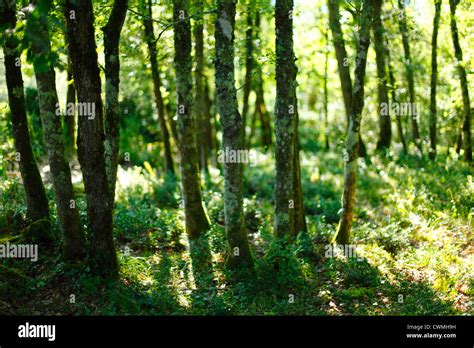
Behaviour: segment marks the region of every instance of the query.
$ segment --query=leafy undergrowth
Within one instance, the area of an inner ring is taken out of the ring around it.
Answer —
[[[119,280],[105,283],[92,275],[86,266],[73,266],[62,263],[58,244],[52,247],[40,246],[39,262],[7,259],[1,261],[1,268],[15,270],[11,279],[0,279],[0,312],[21,314],[130,315],[425,315],[473,314],[472,300],[474,293],[473,225],[474,187],[471,169],[460,161],[442,157],[433,163],[410,157],[398,158],[392,154],[372,157],[359,163],[356,213],[352,239],[357,248],[357,258],[328,257],[325,247],[334,233],[338,219],[343,178],[341,156],[335,151],[326,153],[305,147],[302,156],[302,176],[309,232],[286,248],[272,236],[273,159],[270,153],[259,153],[259,163],[245,170],[245,220],[255,258],[255,275],[244,282],[236,283],[224,267],[227,250],[223,223],[222,178],[217,169],[211,169],[203,194],[212,227],[204,239],[212,253],[212,270],[203,275],[193,271],[188,242],[184,230],[183,213],[180,208],[179,181],[172,177],[161,177],[148,166],[120,169],[115,220],[115,237],[121,269]],[[0,227],[5,231],[21,224],[24,213],[21,188],[14,179],[3,183],[1,192]],[[85,203],[81,187],[77,187],[79,198],[78,206],[85,222]],[[59,237],[58,225],[56,221],[52,228]],[[0,277],[7,277],[6,273],[0,270]]]

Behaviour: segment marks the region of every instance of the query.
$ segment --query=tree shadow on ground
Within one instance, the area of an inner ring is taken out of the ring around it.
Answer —
[[[318,295],[324,303],[323,308],[326,313],[332,315],[460,315],[459,311],[454,308],[453,304],[441,299],[439,295],[428,282],[405,275],[392,269],[388,272],[382,273],[379,268],[373,265],[364,259],[335,257],[337,258],[326,258],[312,270],[314,275],[319,275],[318,284],[319,290]]]

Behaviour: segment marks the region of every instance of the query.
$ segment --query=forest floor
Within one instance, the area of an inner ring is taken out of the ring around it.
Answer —
[[[461,161],[440,155],[435,163],[413,157],[400,158],[398,154],[378,155],[359,162],[357,190],[357,202],[352,241],[356,245],[359,258],[348,258],[342,255],[328,257],[325,249],[337,226],[343,180],[342,148],[325,151],[320,147],[313,127],[306,125],[302,130],[302,177],[309,234],[300,236],[290,248],[282,249],[272,235],[272,202],[274,175],[272,154],[260,152],[257,163],[245,169],[245,220],[255,258],[256,274],[250,282],[235,283],[223,267],[227,250],[223,223],[222,178],[217,169],[212,169],[202,194],[213,226],[206,237],[212,251],[213,271],[196,286],[183,224],[183,213],[179,205],[179,182],[173,177],[161,177],[148,166],[121,168],[119,172],[115,221],[115,237],[121,269],[119,280],[105,284],[90,274],[88,267],[65,265],[60,258],[59,246],[47,249],[40,245],[40,256],[37,262],[9,259],[1,260],[0,264],[21,275],[21,281],[0,281],[0,313],[63,315],[374,315],[450,315],[473,314],[474,280],[474,249],[473,236],[474,186],[472,169]],[[0,186],[0,227],[10,223],[4,216],[24,214],[24,205],[21,185],[10,179]],[[84,222],[86,217],[83,189],[77,186],[79,208]],[[0,244],[7,242],[7,236],[0,235]],[[48,190],[49,199],[53,203],[53,192]],[[59,236],[57,222],[52,225]]]

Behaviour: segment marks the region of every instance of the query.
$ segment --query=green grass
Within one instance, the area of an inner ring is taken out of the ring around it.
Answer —
[[[474,186],[472,169],[459,160],[441,156],[435,163],[408,156],[401,158],[394,154],[373,156],[368,160],[359,160],[356,213],[351,241],[360,247],[363,261],[339,256],[331,258],[325,256],[324,247],[333,235],[338,221],[343,180],[343,166],[340,146],[326,153],[322,150],[317,141],[302,141],[302,177],[309,232],[287,248],[273,238],[273,211],[272,202],[274,179],[273,159],[271,153],[262,154],[260,162],[245,171],[245,220],[255,258],[255,276],[246,282],[235,282],[224,266],[227,250],[223,221],[222,178],[216,169],[211,169],[211,176],[202,194],[213,226],[206,236],[212,255],[212,270],[198,282],[195,278],[184,228],[184,217],[180,206],[179,181],[171,177],[163,177],[149,168],[134,167],[119,171],[114,232],[121,269],[119,279],[105,284],[91,274],[86,266],[65,265],[59,257],[60,247],[40,249],[41,258],[37,263],[15,260],[2,260],[1,265],[23,272],[29,279],[25,282],[0,283],[0,299],[9,302],[18,314],[153,315],[452,315],[473,313],[472,300],[474,293],[473,222]],[[21,225],[24,208],[21,185],[13,178],[4,182],[1,188],[0,227]],[[313,127],[305,127],[302,132],[305,139],[318,139],[318,134],[312,134]],[[82,218],[86,221],[84,196],[80,195],[78,204]],[[56,219],[53,227],[59,231]],[[76,303],[71,303],[72,294]]]

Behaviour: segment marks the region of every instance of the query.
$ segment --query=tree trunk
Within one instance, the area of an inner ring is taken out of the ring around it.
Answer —
[[[169,102],[164,105],[167,123],[168,126],[171,131],[171,135],[177,146],[179,149],[179,138],[177,128],[176,121],[174,118],[175,113],[176,115],[176,111]]]
[[[55,73],[52,61],[51,46],[47,24],[47,18],[50,11],[51,2],[46,0],[38,0],[36,4],[36,8],[28,20],[27,33],[31,40],[31,50],[34,56],[33,63],[38,91],[40,113],[43,127],[43,131],[55,194],[57,210],[63,237],[63,256],[66,261],[80,261],[86,256],[85,243],[85,237],[82,229],[82,225],[76,205],[76,201],[71,180],[71,174],[68,162],[65,156],[65,147],[60,116],[56,114],[59,104],[56,88]]]
[[[191,29],[188,11],[188,0],[174,0],[173,3],[174,22],[175,22],[174,36],[176,83],[177,91],[178,125],[179,145],[181,156],[180,168],[181,170],[182,192],[184,204],[186,227],[187,233],[190,239],[195,239],[202,235],[210,226],[209,220],[203,207],[200,186],[198,163],[198,156],[196,142],[196,120],[193,114],[192,107],[193,102],[192,85],[191,34]]]
[[[216,156],[214,156],[216,149],[218,148],[217,143],[216,135],[215,118],[213,118],[211,114],[212,102],[210,98],[209,84],[206,78],[204,84],[204,103],[205,125],[205,136],[210,158],[212,158],[213,165],[217,166]]]
[[[301,181],[301,175],[300,154],[299,156],[300,149],[300,145],[298,131],[298,126],[299,122],[297,113],[296,117],[295,132],[295,153],[293,167],[294,173],[293,177],[294,199],[295,200],[294,205],[294,238],[301,232],[307,233],[307,228],[305,216],[304,202],[304,198],[302,186]],[[295,105],[297,105],[297,100]]]
[[[78,156],[84,179],[89,221],[91,254],[90,259],[93,271],[104,277],[117,276],[118,266],[113,237],[113,208],[110,203],[110,198],[105,161],[103,118],[103,105],[101,97],[101,83],[95,39],[93,9],[91,0],[82,0],[78,2],[71,0],[66,0],[65,13],[67,25],[68,48],[71,54],[74,72],[78,103],[86,107],[91,112],[82,114],[78,111]]]
[[[462,132],[463,134],[462,139],[464,147],[464,159],[468,162],[472,162],[471,128],[471,115],[469,94],[467,78],[465,67],[463,63],[463,57],[462,50],[460,45],[456,20],[456,8],[459,0],[450,0],[450,6],[451,20],[450,20],[453,43],[457,65],[458,72],[460,79],[463,103],[463,121]]]
[[[73,78],[73,69],[71,60],[68,53],[67,81],[68,81],[66,100],[66,107],[73,105],[74,107],[69,109],[74,111],[72,115],[67,115],[64,119],[64,123],[66,138],[65,149],[66,147],[66,153],[68,157],[71,157],[74,151],[75,141],[75,123],[76,115],[75,111],[76,105],[76,91],[74,85]]]
[[[391,126],[390,112],[386,116],[381,112],[384,107],[389,111],[389,100],[387,84],[387,74],[385,53],[384,36],[385,30],[382,21],[382,0],[374,0],[374,17],[373,22],[374,42],[374,46],[376,54],[376,60],[378,80],[379,124],[379,139],[377,145],[377,149],[388,149],[390,146],[392,133]]]
[[[172,157],[169,131],[166,122],[164,105],[162,95],[160,89],[161,85],[161,81],[157,59],[156,43],[153,26],[152,15],[152,0],[147,0],[147,6],[146,15],[144,18],[144,25],[145,39],[149,49],[152,77],[154,87],[155,101],[158,113],[159,121],[164,143],[165,161],[166,172],[174,174],[174,165]]]
[[[328,151],[330,147],[329,144],[329,135],[328,112],[328,89],[327,85],[328,79],[328,68],[329,46],[328,29],[326,29],[324,33],[325,41],[325,59],[324,68],[323,85],[324,95],[323,99],[324,119],[324,132],[325,150]]]
[[[0,7],[0,25],[11,30],[5,31],[3,47],[6,81],[7,86],[13,136],[21,175],[25,191],[27,207],[27,216],[30,220],[34,221],[42,219],[49,219],[49,211],[48,202],[42,181],[32,149],[29,132],[25,108],[24,91],[21,69],[21,56],[18,46],[19,42],[15,35],[14,30],[16,26],[16,12],[14,0],[6,0],[1,2]]]
[[[348,61],[347,52],[346,53],[344,38],[340,22],[339,6],[338,1],[328,0],[327,2],[329,13],[329,26],[331,30],[338,64],[338,69],[345,108],[346,114],[347,126],[349,126],[349,121],[352,105],[352,84]],[[366,148],[364,143],[360,137],[359,142],[359,157],[366,157]]]
[[[249,107],[249,99],[252,86],[253,53],[253,25],[254,27],[253,19],[255,11],[254,4],[253,0],[249,0],[247,7],[247,17],[246,22],[247,26],[246,31],[245,45],[246,49],[245,66],[245,75],[243,89],[243,100],[242,115],[242,119],[244,130],[244,146],[246,146],[246,132],[247,118]]]
[[[304,213],[302,192],[300,176],[297,99],[296,92],[296,80],[297,70],[293,48],[293,0],[277,0],[275,4],[276,36],[276,78],[277,86],[275,112],[275,150],[276,172],[275,197],[275,231],[278,237],[288,236],[293,239],[300,232],[306,229],[304,218]]]
[[[404,50],[404,54],[406,73],[408,84],[410,102],[413,113],[411,119],[413,139],[416,146],[421,154],[423,153],[420,138],[418,124],[418,116],[416,112],[415,99],[414,72],[414,68],[412,62],[409,43],[408,31],[408,27],[406,21],[406,16],[404,4],[403,0],[398,0],[400,10],[399,21],[399,26],[402,37],[402,41]]]
[[[255,75],[254,90],[256,99],[255,102],[255,107],[250,126],[250,133],[245,147],[250,148],[251,142],[256,132],[256,127],[257,119],[261,120],[260,121],[261,141],[261,145],[267,148],[272,145],[272,133],[270,115],[266,107],[264,95],[264,89],[262,71],[262,66],[254,61],[253,63],[255,67]],[[260,14],[257,10],[255,14],[255,32],[254,37],[255,41],[259,41],[260,31]]]
[[[118,98],[119,97],[120,71],[120,60],[119,45],[120,35],[125,19],[127,12],[127,4],[128,0],[115,0],[113,6],[110,16],[106,25],[103,29],[104,37],[105,65],[106,88],[105,119],[105,136],[106,166],[110,195],[110,201],[112,208],[114,205],[117,174],[120,132],[120,110]]]
[[[433,21],[432,43],[431,58],[431,73],[430,96],[430,117],[429,121],[430,143],[430,148],[429,155],[430,159],[434,160],[436,156],[437,138],[437,110],[436,99],[437,77],[437,42],[439,23],[441,8],[442,0],[435,0],[435,15]]]
[[[198,126],[197,132],[199,161],[199,165],[201,170],[207,173],[208,171],[208,158],[209,154],[208,145],[206,141],[206,120],[205,109],[204,81],[205,77],[204,72],[204,42],[203,33],[204,29],[203,20],[203,0],[195,0],[195,9],[198,16],[201,16],[196,19],[194,26],[195,50],[195,56],[196,62],[195,75],[196,95],[195,110]]]
[[[295,140],[295,130],[296,116],[295,107],[296,97],[294,93],[295,89],[292,84],[296,83],[296,68],[294,62],[292,31],[292,22],[290,14],[293,9],[293,0],[277,0],[275,4],[276,38],[276,77],[277,87],[275,111],[275,164],[276,168],[275,199],[275,231],[278,237],[295,236],[294,226],[295,210],[294,174]]]
[[[367,53],[370,43],[370,31],[374,10],[374,3],[370,0],[365,0],[362,5],[362,11],[357,49],[357,55],[355,73],[355,80],[352,97],[353,101],[346,143],[346,150],[344,156],[345,165],[344,188],[342,199],[342,211],[335,239],[340,244],[348,244],[353,220],[355,197],[355,192],[357,165],[357,159],[361,118],[364,104],[364,81],[367,58]]]
[[[236,1],[232,0],[217,0],[217,16],[215,24],[215,44],[216,48],[215,67],[215,74],[217,101],[217,107],[222,125],[223,137],[223,151],[233,151],[237,153],[244,151],[243,140],[243,128],[242,119],[238,109],[237,95],[235,85],[234,62],[234,37]],[[224,197],[226,233],[230,248],[230,252],[228,260],[228,266],[234,269],[244,266],[253,267],[253,261],[244,224],[243,203],[243,164],[227,160],[224,163]]]
[[[106,166],[110,195],[111,206],[114,206],[116,179],[117,177],[118,155],[119,149],[120,127],[120,111],[118,98],[119,94],[120,74],[120,64],[119,45],[120,35],[125,19],[127,11],[127,0],[115,0],[113,6],[112,11],[106,25],[103,29],[104,37],[106,90],[105,117],[105,139]]]
[[[390,51],[388,48],[388,42],[386,48],[387,62],[390,88],[391,99],[394,104],[398,103],[396,92],[397,88],[396,87],[396,83],[391,62],[390,55]],[[398,134],[403,147],[403,153],[406,154],[407,152],[407,148],[405,139],[404,134],[402,122],[400,113],[397,113],[396,118],[396,122]]]
[[[257,77],[255,83],[255,93],[256,97],[255,106],[255,113],[258,114],[260,120],[261,136],[261,140],[262,146],[267,148],[271,147],[272,143],[272,132],[270,119],[270,115],[267,109],[265,104],[264,93],[263,80],[261,67],[259,66],[257,69]]]

